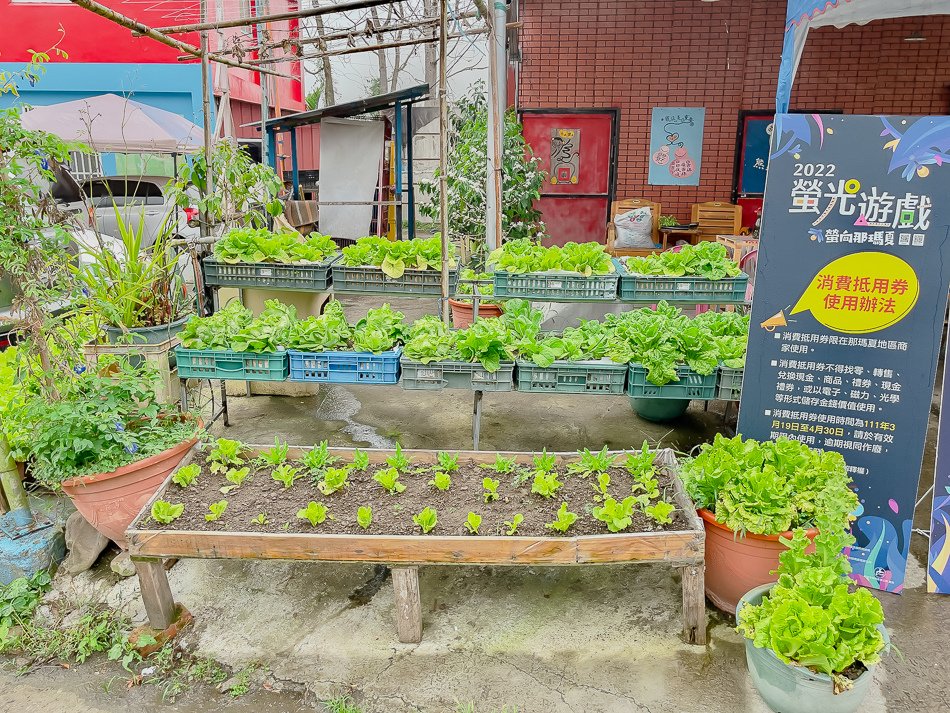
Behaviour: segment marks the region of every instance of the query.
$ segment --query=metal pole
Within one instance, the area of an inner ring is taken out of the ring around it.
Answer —
[[[447,164],[448,146],[447,69],[447,0],[439,0],[440,10],[439,59],[439,80],[440,152],[439,165],[440,179],[439,184],[441,249],[442,253],[441,270],[441,291],[442,295],[441,308],[443,320],[447,325],[450,320],[449,307],[448,226]]]
[[[200,37],[202,86],[203,130],[204,154],[206,166],[206,174],[201,196],[205,201],[212,191],[212,147],[210,118],[211,106],[210,94],[212,90],[209,79],[208,39],[208,32],[202,31]],[[200,221],[200,236],[204,238],[210,235],[210,217],[207,211],[203,209]],[[200,16],[203,23],[206,18],[206,0],[200,0]]]
[[[262,165],[270,165],[270,138],[266,125],[269,118],[269,102],[268,79],[266,75],[260,73],[261,97],[261,147]],[[269,33],[264,23],[257,23],[256,27],[259,40],[262,44],[269,42]],[[261,15],[258,11],[260,5],[264,6],[264,14],[266,14],[267,0],[261,0],[260,4],[254,4],[254,15]],[[268,53],[265,48],[261,53],[261,60],[265,60]],[[276,158],[273,163],[276,169]]]
[[[297,151],[297,147],[296,126],[290,129],[291,143],[291,159],[292,181],[292,195],[294,200],[300,200],[299,179],[299,169]]]
[[[504,85],[505,2],[496,0],[489,38],[489,68],[488,125],[487,150],[488,164],[486,190],[486,246],[489,251],[497,247],[503,238],[502,215],[502,172],[504,129],[504,109],[506,102],[504,96]],[[499,62],[499,43],[501,58]]]
[[[396,239],[401,241],[403,224],[402,217],[402,133],[402,108],[401,103],[397,101],[394,106],[393,140],[395,169],[394,173],[395,177],[394,185],[395,217],[396,226],[395,231]]]
[[[407,198],[408,220],[408,231],[409,239],[415,239],[415,205],[414,182],[413,157],[412,114],[412,103],[406,104],[406,129],[407,143],[406,147],[407,165]]]

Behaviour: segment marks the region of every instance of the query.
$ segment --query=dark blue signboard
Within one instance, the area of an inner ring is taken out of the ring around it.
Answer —
[[[744,195],[760,195],[764,192],[766,173],[768,165],[770,141],[774,121],[773,116],[745,116],[744,121],[740,172],[739,177],[738,193]]]
[[[746,370],[738,426],[743,436],[760,439],[789,437],[843,454],[862,505],[853,529],[857,542],[848,552],[858,583],[894,592],[901,592],[950,278],[950,260],[944,259],[950,246],[950,165],[950,117],[892,117],[790,114],[777,116],[772,138]]]

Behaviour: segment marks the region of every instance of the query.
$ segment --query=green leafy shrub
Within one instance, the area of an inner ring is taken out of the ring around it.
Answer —
[[[591,475],[604,474],[614,465],[617,457],[609,453],[608,446],[605,445],[600,452],[593,452],[586,448],[578,452],[580,457],[579,461],[572,463],[568,467],[568,472],[583,477],[587,477]]]
[[[823,509],[833,505],[836,511],[845,513],[839,526],[846,527],[849,514],[858,508],[857,496],[850,488],[851,480],[846,471],[844,459],[839,453],[811,449],[798,441],[782,437],[774,441],[760,442],[739,436],[730,439],[718,434],[712,444],[704,444],[695,458],[688,459],[682,464],[681,475],[686,490],[698,508],[710,509],[719,521],[736,532],[769,535],[779,534],[794,528],[814,526]]]
[[[369,457],[366,452],[356,448],[355,450],[354,448],[351,466],[353,470],[360,472],[365,471],[369,464]]]

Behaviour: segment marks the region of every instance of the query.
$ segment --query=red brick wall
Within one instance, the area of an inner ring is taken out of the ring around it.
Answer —
[[[644,197],[661,202],[664,211],[686,220],[692,203],[730,199],[738,117],[740,109],[774,109],[774,96],[782,43],[785,3],[774,0],[721,0],[711,3],[688,0],[521,0],[521,42],[522,62],[518,102],[520,107],[617,107],[621,108],[618,197]],[[838,30],[831,27],[811,30],[792,95],[792,109],[839,109],[849,113],[950,114],[950,53],[939,50],[950,45],[950,16],[879,21]],[[665,187],[647,185],[650,113],[653,106],[704,106],[706,111],[701,178],[699,187]],[[927,42],[904,42],[902,38],[922,29]]]

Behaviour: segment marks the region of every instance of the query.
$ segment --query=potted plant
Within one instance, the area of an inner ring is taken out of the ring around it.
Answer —
[[[163,222],[154,244],[148,248],[143,245],[144,216],[139,221],[137,227],[125,222],[118,207],[113,206],[120,234],[117,244],[110,243],[105,236],[98,236],[98,245],[84,246],[78,264],[74,268],[85,299],[85,308],[105,334],[105,344],[160,344],[168,341],[178,333],[187,319],[190,303],[187,299],[177,257],[169,245],[171,234],[168,221]]]
[[[33,398],[23,401],[17,425],[30,431],[25,454],[32,474],[37,481],[53,490],[62,489],[90,524],[122,547],[126,546],[124,532],[143,505],[196,442],[201,424],[194,416],[169,411],[157,401],[151,379],[155,375],[146,367],[132,367],[126,360],[114,359],[107,371],[81,370],[71,379],[61,381],[58,399]]]
[[[818,534],[816,524],[825,511],[840,513],[838,527],[847,527],[851,513],[859,507],[857,497],[851,489],[843,458],[837,453],[812,449],[798,441],[785,438],[760,443],[740,436],[730,439],[718,434],[712,444],[704,444],[696,456],[684,462],[682,470],[684,485],[697,507],[706,529],[706,594],[718,608],[732,613],[745,591],[776,581],[773,571],[777,567],[782,550],[781,537],[791,537],[791,529],[802,529],[809,540]]]
[[[491,297],[494,293],[493,284],[485,284],[491,282],[493,274],[476,271],[468,268],[462,271],[456,291],[456,297],[448,300],[452,309],[453,327],[458,328],[465,328],[470,326],[474,319],[474,307],[472,299],[464,297],[464,295],[474,295],[477,287],[477,292],[480,297]],[[502,316],[503,311],[502,304],[487,302],[480,299],[478,306],[478,316],[486,318]]]
[[[780,556],[777,583],[757,587],[742,597],[736,612],[739,632],[745,636],[748,668],[756,689],[773,710],[785,713],[850,713],[859,709],[869,689],[873,668],[889,645],[881,604],[868,590],[854,587],[846,575],[852,570],[841,551],[855,540],[841,525],[841,519],[848,514],[832,502],[818,520],[820,532],[812,543],[804,530],[796,529],[792,537],[780,540],[787,549]]]

